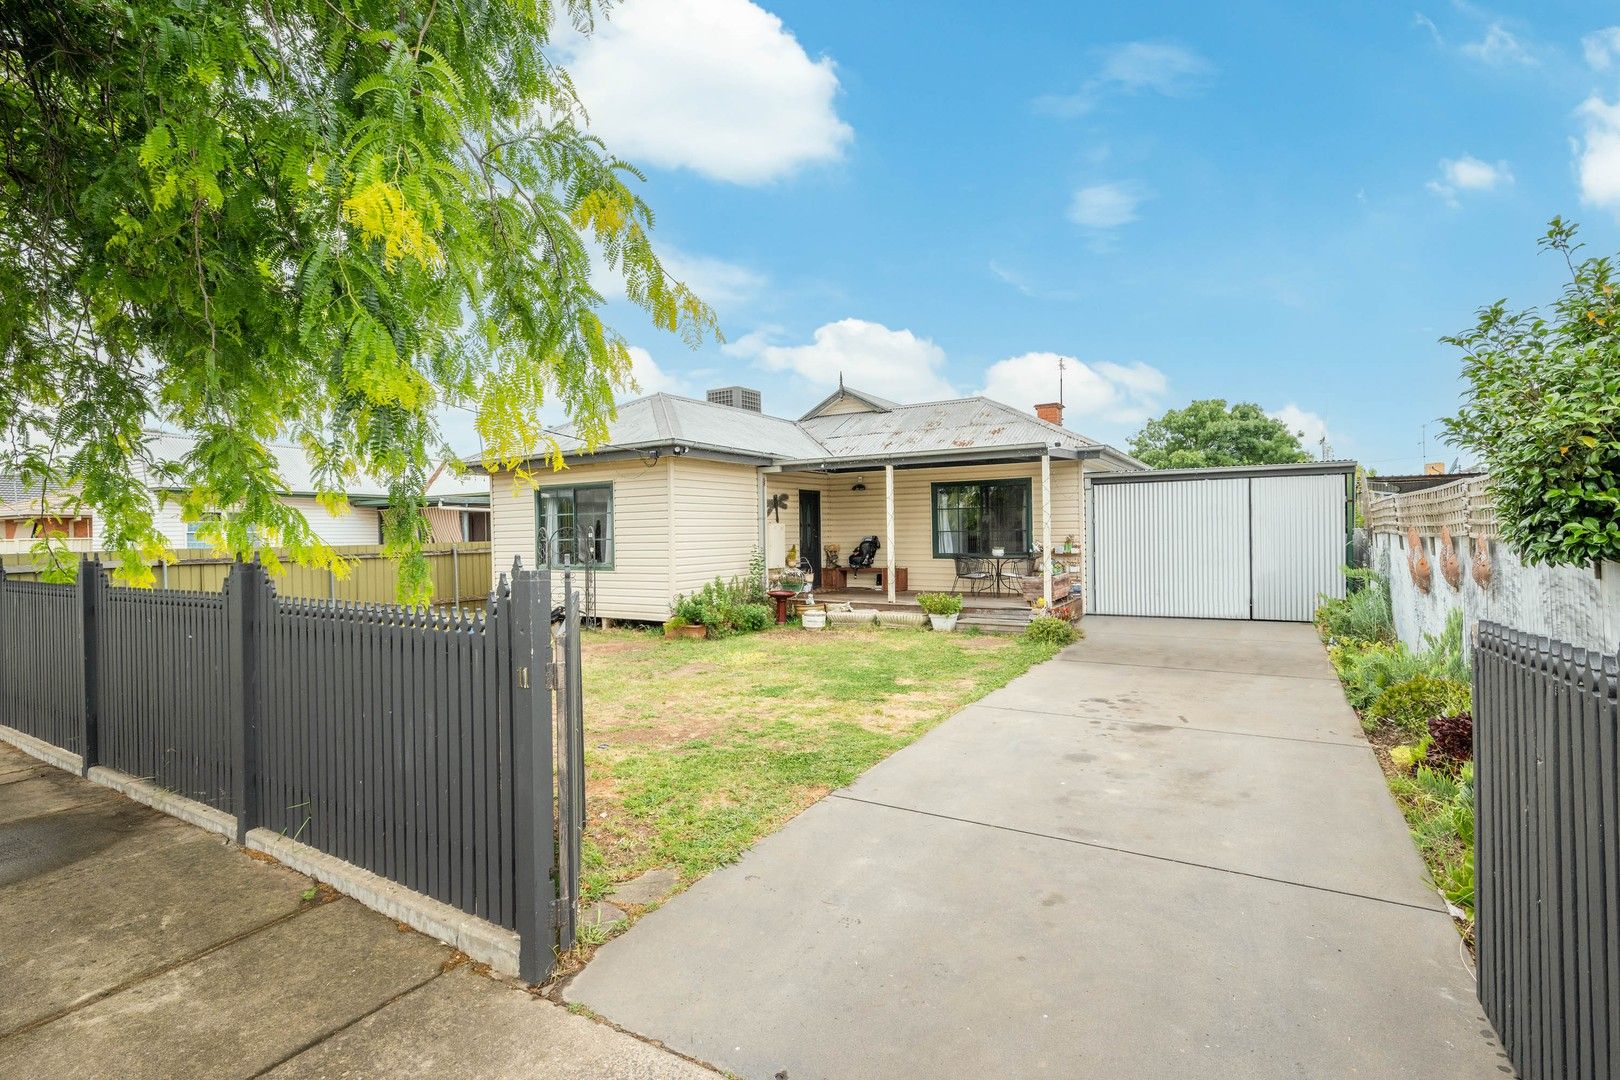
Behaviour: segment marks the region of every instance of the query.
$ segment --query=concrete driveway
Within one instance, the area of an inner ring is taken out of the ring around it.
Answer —
[[[621,1026],[747,1078],[1058,1076],[1108,1078],[1395,1077],[1468,1080],[1511,1072],[1479,1007],[1457,934],[1432,888],[1312,629],[1280,624],[1088,618],[1088,639],[959,714],[649,916],[603,950],[565,993]]]

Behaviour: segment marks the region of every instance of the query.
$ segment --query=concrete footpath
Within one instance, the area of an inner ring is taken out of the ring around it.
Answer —
[[[603,949],[565,994],[618,1024],[744,1077],[784,1080],[1044,1076],[1121,1080],[1354,1077],[1472,1080],[1512,1073],[1477,1002],[1463,950],[1312,630],[1302,625],[1088,618],[1088,639],[959,714],[648,916]]]
[[[620,1080],[695,1080],[715,1073],[474,970],[448,948],[328,891],[304,900],[311,880],[238,850],[218,838],[0,745],[0,1075],[10,1080],[69,1077],[171,1078],[178,1077],[596,1077]]]

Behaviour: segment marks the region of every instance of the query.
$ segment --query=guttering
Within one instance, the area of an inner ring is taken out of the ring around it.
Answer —
[[[777,460],[766,471],[771,472],[794,471],[844,472],[870,470],[890,464],[899,469],[958,464],[990,464],[1002,462],[1037,460],[1044,455],[1061,460],[1078,460],[1101,457],[1104,447],[1075,448],[1041,443],[1026,443],[1013,445],[955,448],[848,457],[833,457]]]
[[[566,464],[583,464],[641,459],[646,461],[651,454],[654,460],[666,453],[676,456],[689,456],[732,463],[758,466],[770,463],[773,459],[771,455],[682,439],[662,439],[635,443],[604,444],[594,451],[579,449],[563,451],[561,456]],[[480,460],[466,461],[469,472],[490,475]],[[532,455],[517,462],[519,466],[547,460],[549,455]]]
[[[1145,471],[1116,473],[1100,473],[1087,479],[1094,484],[1135,483],[1175,480],[1204,480],[1272,476],[1295,476],[1353,474],[1357,464],[1353,461],[1328,461],[1278,465],[1243,466],[1177,469],[1150,469]]]

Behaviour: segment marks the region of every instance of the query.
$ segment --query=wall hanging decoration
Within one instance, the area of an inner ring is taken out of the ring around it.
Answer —
[[[1422,542],[1415,527],[1409,527],[1407,533],[1409,571],[1414,584],[1422,593],[1427,594],[1430,590],[1432,582],[1432,569],[1424,550]]]
[[[1482,589],[1488,589],[1491,580],[1492,570],[1489,542],[1484,535],[1474,537],[1474,552],[1472,560],[1471,574],[1477,586]]]
[[[1455,591],[1459,591],[1462,579],[1462,568],[1449,528],[1442,525],[1440,559],[1442,576],[1448,585]]]

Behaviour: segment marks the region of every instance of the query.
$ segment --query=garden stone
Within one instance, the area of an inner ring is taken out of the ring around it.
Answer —
[[[648,871],[616,887],[610,895],[611,899],[619,903],[641,905],[656,903],[666,897],[674,888],[677,882],[677,873],[673,867],[660,867]]]
[[[578,921],[579,926],[596,926],[607,927],[624,920],[627,916],[626,912],[613,904],[596,901],[581,910]]]

